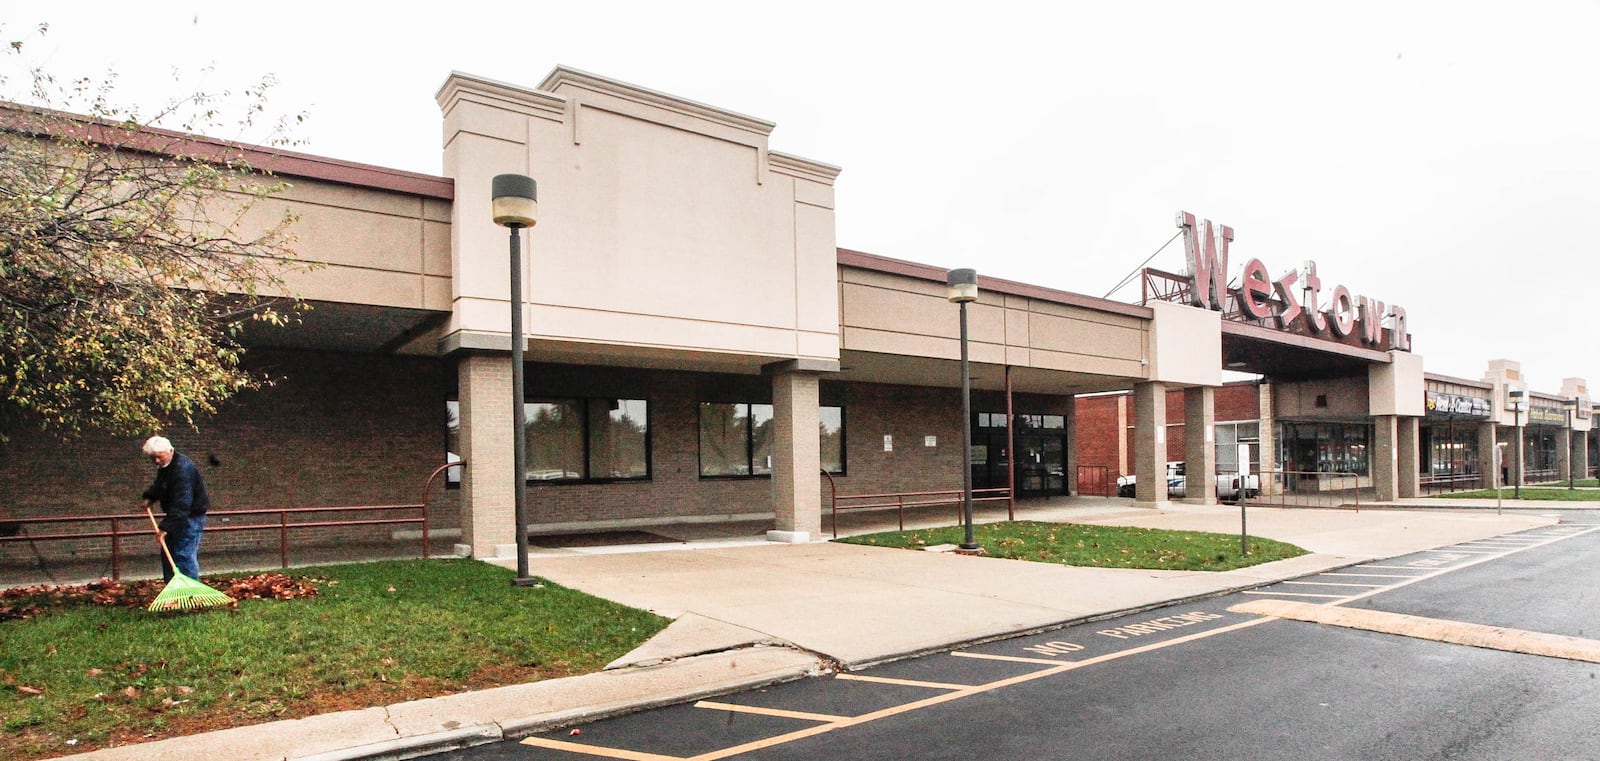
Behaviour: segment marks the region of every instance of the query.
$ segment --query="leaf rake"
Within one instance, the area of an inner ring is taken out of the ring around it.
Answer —
[[[146,608],[150,611],[190,610],[230,606],[236,602],[231,597],[181,573],[178,569],[151,509],[146,505],[146,512],[156,532],[158,543],[173,571],[173,576],[160,593]]]

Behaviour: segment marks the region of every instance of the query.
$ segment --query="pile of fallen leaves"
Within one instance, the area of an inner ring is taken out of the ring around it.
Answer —
[[[76,585],[38,585],[0,590],[0,621],[29,618],[57,607],[92,605],[145,608],[161,591],[165,584],[157,579],[125,582],[102,579],[88,584]],[[293,577],[280,573],[265,573],[250,576],[209,579],[208,585],[238,601],[246,599],[285,600],[317,596],[318,590],[314,579]]]

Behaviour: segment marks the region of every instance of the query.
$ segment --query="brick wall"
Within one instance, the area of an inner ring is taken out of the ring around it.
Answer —
[[[1072,444],[1078,448],[1080,464],[1106,465],[1117,473],[1119,446],[1128,469],[1121,474],[1131,471],[1133,431],[1137,416],[1129,394],[1118,394],[1077,398],[1076,419],[1078,427]],[[1259,419],[1258,385],[1253,382],[1227,384],[1216,389],[1214,399],[1215,421],[1222,422]],[[1167,454],[1169,461],[1184,461],[1184,389],[1168,389],[1166,402],[1167,418]],[[1125,420],[1119,419],[1119,406],[1127,412]]]
[[[217,414],[160,431],[200,467],[216,510],[277,507],[412,503],[420,501],[423,478],[444,459],[444,364],[440,360],[327,353],[256,350],[247,355],[248,366],[273,378],[272,386],[240,395],[222,405]],[[151,464],[139,453],[144,436],[109,436],[91,432],[68,442],[37,431],[15,431],[0,466],[0,516],[30,517],[75,514],[102,515],[137,512],[139,495],[154,477]],[[249,546],[277,546],[274,532],[207,530],[203,552]],[[110,552],[106,542],[38,543],[41,555],[93,556]],[[431,499],[433,527],[454,526],[458,521],[456,500],[437,485]],[[322,540],[387,539],[394,527],[360,527],[337,532],[320,532]],[[258,519],[210,520],[210,530]],[[62,524],[30,528],[29,533],[61,533]],[[0,553],[16,554],[15,543]]]

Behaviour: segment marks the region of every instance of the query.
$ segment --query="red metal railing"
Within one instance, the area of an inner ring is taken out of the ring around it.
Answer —
[[[1259,491],[1245,501],[1252,505],[1295,507],[1320,507],[1360,509],[1362,489],[1372,489],[1368,476],[1350,473],[1274,470],[1264,469],[1259,474]]]
[[[205,533],[243,531],[278,531],[280,566],[287,568],[289,564],[289,530],[296,529],[380,525],[421,524],[422,557],[430,557],[430,533],[428,517],[428,495],[436,478],[451,467],[465,467],[466,461],[443,464],[432,471],[425,481],[420,503],[316,507],[268,508],[208,511],[207,516],[224,517],[277,515],[277,523],[263,522],[241,525],[223,525],[218,521],[207,527]],[[0,536],[0,543],[110,539],[112,579],[120,579],[123,556],[122,538],[126,536],[142,536],[147,538],[151,535],[146,514],[141,512],[109,515],[75,515],[6,519],[5,523],[21,527],[32,525],[109,523],[109,530],[39,534],[22,532],[9,536]],[[296,521],[291,523],[290,518],[319,513],[384,513],[414,509],[420,513],[415,517]]]
[[[1110,474],[1109,466],[1101,465],[1077,465],[1076,472],[1077,493],[1081,496],[1101,496],[1108,497],[1115,496],[1116,485]]]
[[[961,489],[933,491],[854,495],[838,495],[834,488],[831,507],[832,537],[837,538],[840,511],[895,509],[899,527],[903,531],[905,527],[905,509],[910,508],[944,505],[954,505],[956,509],[956,522],[961,523],[964,498]],[[973,503],[994,502],[1007,502],[1008,519],[1015,520],[1010,491],[1007,487],[973,489]],[[834,487],[833,479],[829,476],[830,488]]]

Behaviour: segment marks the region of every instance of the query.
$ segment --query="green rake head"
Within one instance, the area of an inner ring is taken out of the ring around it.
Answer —
[[[148,606],[148,611],[178,611],[231,606],[236,602],[229,596],[185,575],[175,572],[173,577],[158,596]]]

